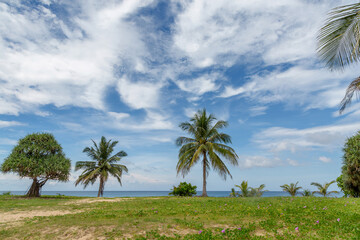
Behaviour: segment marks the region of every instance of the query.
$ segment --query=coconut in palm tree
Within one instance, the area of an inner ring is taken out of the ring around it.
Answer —
[[[115,177],[122,186],[121,179],[123,172],[129,172],[126,166],[118,163],[123,157],[127,156],[126,152],[120,151],[113,155],[114,147],[117,145],[118,141],[107,140],[103,135],[99,144],[92,140],[94,146],[84,148],[83,152],[87,154],[93,161],[80,161],[76,162],[75,171],[82,169],[84,170],[75,183],[76,186],[80,183],[84,184],[85,189],[90,183],[93,184],[99,179],[99,184],[98,197],[103,196],[103,193],[106,181],[108,180],[109,175]]]
[[[231,143],[231,137],[224,133],[219,132],[219,130],[228,126],[227,122],[222,120],[216,121],[217,120],[212,114],[208,115],[205,109],[199,110],[189,122],[184,122],[179,125],[181,129],[190,135],[190,137],[181,137],[177,138],[176,143],[180,148],[178,157],[179,159],[176,167],[178,175],[180,173],[184,176],[190,171],[193,166],[200,161],[202,165],[203,185],[202,197],[207,197],[206,184],[206,179],[211,167],[223,177],[225,181],[228,174],[231,178],[232,177],[229,170],[222,159],[227,160],[230,164],[235,166],[238,165],[238,157],[234,150],[226,144]]]
[[[326,183],[322,185],[320,183],[312,182],[311,185],[316,186],[318,189],[318,191],[313,191],[313,194],[319,194],[324,196],[322,197],[326,197],[333,193],[338,193],[338,191],[331,191],[329,192],[327,191],[330,185],[336,182],[334,179],[333,181],[332,181],[328,183]]]
[[[298,194],[298,190],[299,190],[303,187],[299,187],[297,186],[298,182],[295,183],[297,184],[291,183],[290,185],[286,184],[285,184],[281,186],[280,186],[283,190],[283,191],[287,192],[292,196],[296,196],[297,192]]]

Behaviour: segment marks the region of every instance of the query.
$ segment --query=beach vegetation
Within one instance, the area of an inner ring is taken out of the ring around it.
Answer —
[[[71,162],[65,155],[60,144],[58,143],[53,135],[49,133],[34,133],[26,136],[18,141],[18,143],[12,150],[9,156],[4,161],[1,166],[1,172],[8,173],[10,172],[18,174],[22,178],[29,178],[32,180],[32,184],[26,194],[27,197],[40,197],[42,187],[50,180],[54,180],[64,182],[68,181],[70,174]]]
[[[180,196],[192,196],[196,195],[197,191],[196,192],[197,186],[192,186],[191,183],[182,182],[176,187],[177,186],[173,186],[173,188],[169,195]]]
[[[122,158],[127,156],[127,153],[123,151],[120,151],[113,155],[114,148],[118,143],[118,141],[107,140],[103,135],[99,144],[92,140],[94,146],[84,148],[83,151],[93,161],[80,161],[76,162],[75,170],[84,170],[75,182],[75,185],[83,184],[85,189],[89,184],[93,184],[99,179],[99,184],[98,197],[103,196],[106,181],[107,181],[109,176],[112,176],[116,178],[120,185],[122,185],[121,179],[123,172],[128,172],[128,168],[124,165],[118,163]]]
[[[360,3],[351,4],[337,7],[329,11],[328,18],[318,33],[318,54],[320,58],[326,65],[326,66],[332,70],[338,69],[342,70],[346,66],[352,63],[360,61],[360,32],[359,28],[360,22]],[[360,92],[360,77],[356,77],[349,85],[340,106],[340,114],[344,111],[351,102],[354,94]]]
[[[215,115],[209,114],[209,116],[204,108],[203,110],[199,110],[189,122],[184,122],[179,125],[181,129],[190,135],[190,137],[184,137],[184,136],[177,138],[176,143],[180,148],[178,157],[179,159],[176,167],[178,175],[180,173],[184,176],[189,173],[193,166],[200,161],[202,165],[203,185],[202,196],[207,198],[206,181],[207,177],[211,168],[215,170],[225,181],[227,176],[232,177],[229,170],[223,160],[227,160],[230,164],[235,166],[238,165],[238,157],[234,149],[227,145],[227,144],[231,143],[231,137],[227,134],[218,131],[228,126],[227,122],[222,120],[216,121]]]
[[[283,191],[287,192],[292,196],[296,196],[299,192],[300,189],[302,189],[302,187],[296,185],[299,183],[297,182],[294,184],[295,183],[285,184],[281,186],[280,186],[283,190]]]
[[[342,179],[344,188],[350,196],[355,197],[360,197],[360,130],[357,134],[347,139],[347,140],[343,149],[344,154],[343,156],[342,175]]]

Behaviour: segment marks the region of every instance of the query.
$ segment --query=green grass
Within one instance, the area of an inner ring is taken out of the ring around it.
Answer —
[[[2,215],[11,213],[18,214],[33,213],[37,211],[56,211],[70,214],[54,216],[32,217],[15,222],[13,221],[0,223],[0,239],[68,239],[81,237],[93,239],[209,239],[360,239],[360,199],[303,197],[247,198],[179,198],[175,197],[118,199],[109,199],[113,202],[84,202],[88,201],[96,201],[96,198],[48,197],[37,199],[22,198],[11,196],[0,196],[0,221]],[[298,231],[294,229],[298,227]]]

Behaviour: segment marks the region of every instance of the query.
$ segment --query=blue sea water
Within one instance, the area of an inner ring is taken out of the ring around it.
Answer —
[[[104,197],[148,197],[165,196],[169,196],[169,191],[104,191]],[[97,197],[98,191],[42,191],[41,194],[44,195],[59,195],[59,194],[67,196],[90,197]],[[268,191],[263,193],[263,197],[272,197],[289,196],[289,194],[285,192],[281,191]],[[208,196],[213,197],[227,197],[230,195],[230,191],[208,191]],[[11,195],[25,195],[26,191],[11,191]],[[332,197],[341,197],[341,194],[333,194]],[[196,194],[200,196],[203,192],[199,191]],[[2,194],[7,191],[0,191],[0,194]]]

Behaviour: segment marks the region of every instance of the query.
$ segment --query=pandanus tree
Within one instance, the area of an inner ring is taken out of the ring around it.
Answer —
[[[241,193],[239,193],[239,196],[242,197],[249,197],[250,195],[251,188],[248,186],[248,182],[246,181],[242,181],[240,185],[234,185],[240,189]]]
[[[318,36],[318,53],[320,58],[330,70],[342,69],[346,66],[352,63],[360,61],[360,2],[348,5],[342,6],[332,9],[327,20],[324,25],[320,30]],[[353,95],[360,92],[360,77],[356,77],[350,84],[347,89],[344,97],[341,103],[340,110],[341,114],[351,102]]]
[[[117,145],[118,141],[114,141],[110,140],[108,142],[103,135],[99,144],[92,140],[94,147],[88,147],[84,148],[83,152],[87,154],[93,161],[80,161],[76,162],[75,171],[82,169],[84,170],[75,183],[76,187],[80,183],[84,184],[84,189],[90,184],[94,184],[99,178],[99,184],[98,197],[103,196],[105,184],[108,179],[109,175],[115,177],[122,186],[121,179],[123,172],[129,172],[126,166],[118,163],[123,157],[127,156],[126,152],[120,151],[113,155],[114,147]]]
[[[297,184],[291,183],[290,185],[286,184],[285,184],[281,186],[280,186],[283,190],[283,191],[287,192],[292,196],[296,196],[296,195],[301,188],[302,190],[302,187],[299,187],[297,186],[298,182],[295,183]]]
[[[226,144],[231,143],[231,137],[224,133],[219,132],[219,130],[229,125],[227,122],[222,120],[216,121],[216,118],[212,114],[208,115],[205,109],[203,110],[199,110],[189,122],[182,122],[179,126],[182,130],[188,133],[192,137],[181,137],[177,138],[176,143],[180,148],[178,157],[179,159],[176,167],[178,175],[180,173],[184,176],[189,173],[189,172],[194,165],[200,161],[202,165],[203,183],[203,189],[202,196],[207,198],[206,180],[211,166],[222,177],[226,180],[227,175],[232,177],[229,170],[222,159],[226,159],[232,165],[238,165],[238,157],[234,150]]]
[[[5,160],[1,166],[1,171],[5,173],[11,172],[16,173],[22,178],[28,178],[32,179],[32,184],[27,193],[26,196],[31,197],[40,197],[41,190],[48,180],[54,180],[61,181],[63,182],[68,181],[70,175],[71,163],[69,159],[65,157],[60,144],[56,140],[52,134],[48,133],[32,133],[19,140],[18,144],[14,147],[10,155]]]

